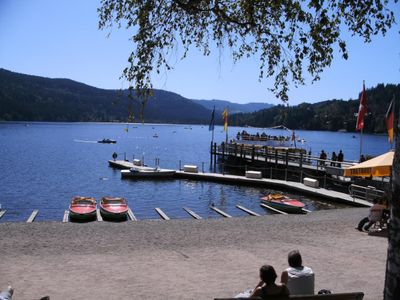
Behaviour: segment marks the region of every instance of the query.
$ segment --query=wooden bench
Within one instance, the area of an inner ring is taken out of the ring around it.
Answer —
[[[274,296],[276,297],[270,296],[268,298],[268,300],[286,300],[290,299],[303,300],[362,300],[364,295],[364,293],[360,292],[353,292],[351,293],[343,293],[331,294],[327,294],[317,295],[319,294],[311,295],[301,295],[279,296]],[[262,298],[216,298],[213,300],[257,300],[255,299],[259,300]]]

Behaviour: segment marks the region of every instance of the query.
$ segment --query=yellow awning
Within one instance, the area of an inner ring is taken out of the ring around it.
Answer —
[[[358,164],[350,167],[344,170],[344,176],[348,176],[369,177],[371,176],[376,177],[387,177],[391,175],[392,165],[393,163],[394,151],[391,151],[374,158]]]

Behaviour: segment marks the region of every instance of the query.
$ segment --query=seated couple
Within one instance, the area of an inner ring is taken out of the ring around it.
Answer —
[[[280,296],[293,295],[301,295],[314,294],[314,274],[311,268],[302,265],[302,259],[299,250],[293,250],[288,255],[289,268],[283,271],[281,275],[281,285],[275,283],[277,275],[273,267],[269,265],[263,265],[260,269],[260,278],[261,280],[257,285],[254,290],[239,294],[235,297],[261,297],[262,299],[266,299],[272,295]]]

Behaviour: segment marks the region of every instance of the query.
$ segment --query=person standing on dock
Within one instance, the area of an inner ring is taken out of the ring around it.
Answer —
[[[344,155],[342,151],[343,150],[340,150],[338,155],[337,159],[339,163],[336,165],[339,167],[341,167],[341,161],[342,163],[344,159]]]
[[[333,166],[336,166],[337,156],[334,150],[332,153],[331,160],[331,164],[329,165]]]

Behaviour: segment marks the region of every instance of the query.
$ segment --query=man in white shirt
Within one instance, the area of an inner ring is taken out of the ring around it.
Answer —
[[[302,258],[298,250],[294,250],[288,253],[288,262],[290,267],[283,271],[281,275],[281,282],[286,285],[289,290],[291,295],[305,295],[314,294],[314,282],[315,278],[313,270],[310,268],[302,265]]]

